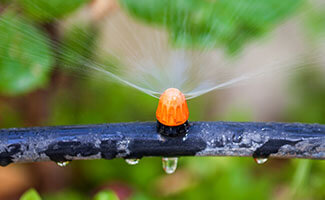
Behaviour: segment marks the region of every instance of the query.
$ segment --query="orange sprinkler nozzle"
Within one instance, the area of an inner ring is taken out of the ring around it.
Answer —
[[[184,94],[177,89],[175,88],[168,88],[160,97],[158,107],[156,113],[156,117],[159,122],[164,125],[169,126],[178,126],[183,124],[188,120],[189,114],[187,103]]]
[[[174,136],[185,135],[188,131],[189,125],[188,121],[189,113],[186,100],[184,94],[179,91],[178,89],[174,88],[168,88],[160,97],[158,107],[156,112],[157,124],[157,132],[166,136]]]

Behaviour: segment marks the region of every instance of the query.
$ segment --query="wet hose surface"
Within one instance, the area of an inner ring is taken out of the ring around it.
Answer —
[[[296,158],[325,159],[325,125],[315,124],[289,123],[267,122],[190,122],[189,132],[186,136],[176,137],[169,137],[163,136],[157,133],[157,126],[156,122],[135,122],[131,123],[121,123],[109,124],[42,127],[22,128],[0,129],[0,165],[5,166],[11,163],[22,162],[28,162],[49,161],[60,162],[73,160],[92,159],[136,158],[151,156],[177,157],[182,156],[251,156],[257,158],[277,157],[278,158]]]

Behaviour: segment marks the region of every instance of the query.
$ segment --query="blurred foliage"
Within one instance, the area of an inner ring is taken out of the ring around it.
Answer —
[[[52,54],[48,44],[49,43],[48,38],[28,21],[20,17],[14,11],[8,11],[2,13],[0,23],[0,78],[1,82],[0,87],[0,93],[12,95],[30,91],[43,85],[47,82],[51,66],[53,62]]]
[[[0,6],[1,4],[5,5],[9,3],[10,3],[11,0],[0,0]]]
[[[308,176],[310,171],[311,165],[311,161],[309,160],[300,160],[299,163],[295,173],[292,180],[292,186],[291,196],[294,197],[300,193],[302,192],[298,192],[304,190],[305,185],[304,183],[308,180]]]
[[[19,0],[1,14],[0,27],[0,79],[3,80],[0,84],[0,94],[11,95],[18,95],[23,94],[44,86],[48,81],[51,70],[56,63],[62,66],[74,68],[89,64],[85,60],[90,60],[93,56],[93,49],[95,41],[97,37],[97,32],[94,26],[86,25],[69,27],[63,34],[62,41],[51,41],[48,35],[53,33],[44,33],[45,29],[40,27],[37,23],[49,21],[70,13],[88,1],[84,0],[60,1],[62,0],[50,1],[37,0],[29,1]],[[23,15],[31,15],[38,16],[31,21]],[[18,7],[23,7],[24,13],[17,13]]]
[[[169,30],[171,40],[176,46],[199,47],[216,47],[223,46],[229,53],[233,53],[239,50],[251,40],[259,37],[272,30],[272,28],[284,20],[296,10],[303,2],[303,0],[210,0],[158,0],[154,1],[150,0],[119,0],[122,4],[132,15],[151,23],[165,27]]]
[[[65,16],[69,14],[90,0],[18,0],[19,3],[23,9],[27,14],[29,16],[36,20],[43,22],[46,22],[54,20]]]
[[[0,127],[3,128],[8,128],[17,126],[17,125],[19,126],[24,123],[23,122],[21,114],[21,112],[17,109],[7,104],[3,101],[0,101],[0,113],[6,113],[5,117],[0,115]]]
[[[309,8],[305,10],[307,14],[304,15],[304,19],[306,27],[307,27],[306,30],[315,38],[321,38],[323,39],[325,35],[325,14],[324,9],[325,11],[325,5],[319,5],[309,4],[308,7]]]
[[[44,195],[44,196],[43,200],[88,200],[90,199],[85,196],[87,195],[85,195],[80,192],[69,190],[65,190],[58,192],[54,194],[48,194]]]
[[[53,110],[51,121],[56,124],[63,124],[68,123],[72,124],[93,123],[120,122],[134,121],[135,119],[139,121],[145,121],[152,120],[155,116],[156,100],[149,96],[128,87],[117,85],[119,84],[103,84],[103,82],[95,80],[89,80],[88,82],[84,80],[76,80],[76,83],[65,90],[60,91],[58,95],[55,96],[52,106]],[[136,103],[130,103],[130,99],[137,99]],[[96,99],[96,104],[92,101]]]
[[[48,200],[61,200],[65,199],[70,200],[84,200],[89,199],[80,194],[72,191],[66,191],[62,193],[58,193],[54,195],[49,195],[42,198],[40,196],[35,189],[29,189],[21,196],[20,200],[43,200],[41,199]],[[93,199],[96,200],[119,200],[115,193],[109,190],[103,190],[99,192],[98,192]]]
[[[23,196],[19,199],[22,200],[41,200],[41,198],[38,193],[37,193],[35,189],[31,189],[27,191],[22,195]]]
[[[104,190],[100,192],[94,197],[94,200],[119,200],[119,199],[114,192],[108,190]]]
[[[318,69],[316,65],[303,66],[311,70],[305,70],[301,73],[297,73],[297,79],[292,83],[291,87],[291,91],[295,98],[292,101],[289,107],[289,114],[288,118],[293,121],[297,121],[309,123],[318,123],[325,124],[325,85],[324,74]]]
[[[166,199],[320,199],[325,199],[324,161],[286,160],[270,160],[264,165],[258,167],[251,158],[209,158],[190,157],[180,158],[179,167],[175,174],[166,176],[161,168],[161,158],[143,158],[137,166],[127,165],[123,159],[110,160],[76,161],[65,169],[74,179],[65,189],[55,193],[42,194],[44,200],[68,199],[73,200],[86,200],[93,196],[94,192],[103,187],[117,182],[131,189],[130,200]],[[78,26],[70,27],[63,31],[58,45],[50,44],[49,34],[44,28],[44,23],[57,20],[70,14],[88,1],[84,0],[13,0],[16,13],[11,9],[1,13],[0,28],[0,94],[5,95],[16,95],[26,93],[45,85],[50,77],[50,66],[61,65],[76,67],[87,64],[83,60],[94,57],[93,47],[97,37],[97,30],[92,26]],[[251,41],[270,32],[273,28],[295,12],[304,0],[208,0],[120,0],[125,8],[133,15],[157,26],[164,26],[169,30],[171,39],[176,46],[200,47],[224,47],[228,52],[233,53],[241,49]],[[84,80],[64,75],[69,81],[51,96],[49,108],[51,114],[45,125],[98,123],[134,121],[148,121],[154,119],[157,100],[128,87],[115,84],[105,84],[97,80],[90,79]],[[290,91],[294,99],[282,119],[286,121],[293,121],[325,123],[325,83],[322,73],[311,71],[307,73],[299,74]],[[211,106],[220,103],[206,95],[188,102],[191,113],[190,120],[217,120],[244,121],[254,119],[250,109],[243,106],[235,106],[222,118],[211,112]],[[15,127],[24,126],[24,114],[22,110],[4,99],[0,99],[0,121],[2,127]],[[323,31],[323,11],[307,13],[306,24],[317,34]],[[39,196],[35,190],[29,190],[20,199],[25,200],[40,200]],[[94,199],[116,199],[113,192],[100,191]],[[113,187],[111,191],[118,193]]]

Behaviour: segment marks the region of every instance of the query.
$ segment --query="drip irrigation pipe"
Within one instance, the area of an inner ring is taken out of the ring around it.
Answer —
[[[290,123],[268,122],[191,122],[187,135],[178,137],[168,137],[158,134],[156,128],[156,122],[134,122],[130,123],[122,123],[91,125],[83,125],[42,127],[20,128],[0,129],[0,165],[5,166],[11,163],[15,163],[49,161],[59,162],[75,160],[98,159],[131,158],[138,158],[150,156],[176,157],[183,156],[246,156],[258,158],[265,158],[269,157],[282,158],[294,158],[325,159],[325,125],[317,124]]]

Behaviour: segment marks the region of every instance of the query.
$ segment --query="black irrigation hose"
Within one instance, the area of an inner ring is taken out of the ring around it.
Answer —
[[[316,124],[261,122],[191,122],[188,134],[184,137],[166,137],[159,135],[156,131],[156,122],[137,122],[135,123],[124,123],[93,125],[45,127],[22,128],[0,129],[0,165],[5,166],[11,163],[22,162],[30,162],[47,161],[51,160],[57,162],[86,159],[111,159],[120,157],[125,158],[140,158],[146,156],[163,156],[167,157],[190,156],[252,156],[258,158],[274,157],[281,158],[298,158],[325,159],[325,125]]]

